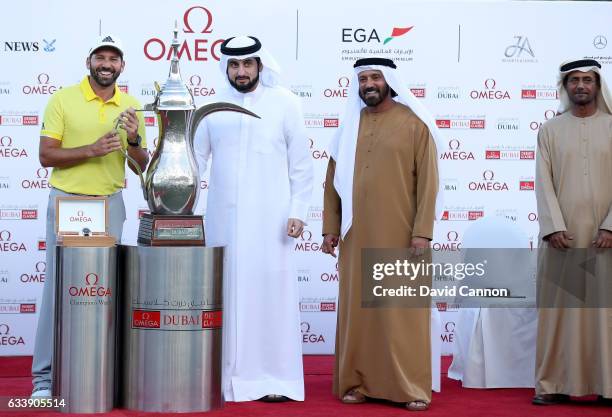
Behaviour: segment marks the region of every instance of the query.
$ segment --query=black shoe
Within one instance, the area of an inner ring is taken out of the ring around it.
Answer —
[[[260,401],[273,403],[284,402],[290,401],[291,400],[287,397],[283,395],[274,394],[270,394],[260,398]]]
[[[597,399],[597,402],[603,405],[608,406],[612,406],[612,398],[607,398],[603,396],[599,395]]]
[[[568,395],[562,394],[540,394],[542,395],[537,395],[533,397],[532,402],[533,405],[554,405],[569,402],[570,398]]]

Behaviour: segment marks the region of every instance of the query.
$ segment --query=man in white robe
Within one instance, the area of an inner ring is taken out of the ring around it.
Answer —
[[[536,394],[532,403],[539,405],[550,405],[568,401],[573,396],[599,395],[602,401],[612,398],[612,309],[610,305],[610,261],[612,242],[612,118],[611,97],[600,71],[601,65],[594,59],[581,59],[561,64],[559,77],[560,114],[543,125],[538,134],[538,151],[536,165],[536,192],[541,241],[538,265],[539,312],[536,361]],[[587,268],[581,269],[575,259],[587,253],[589,264],[593,265],[592,274],[586,274]],[[584,298],[571,290],[574,286],[584,288]],[[595,304],[579,302],[594,296],[600,300]]]
[[[293,239],[302,233],[311,197],[313,168],[299,100],[288,90],[277,85],[279,72],[276,62],[254,37],[239,36],[226,40],[221,47],[221,69],[227,76],[228,88],[220,93],[216,101],[235,103],[257,114],[261,119],[233,112],[221,112],[210,115],[201,123],[196,135],[194,145],[201,173],[205,172],[210,154],[212,158],[205,225],[207,246],[225,246],[223,353],[223,391],[226,401],[245,401],[261,399],[267,401],[304,400],[304,392],[298,285],[291,259]]]

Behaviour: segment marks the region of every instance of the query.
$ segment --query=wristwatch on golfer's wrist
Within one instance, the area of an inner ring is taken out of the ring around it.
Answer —
[[[134,142],[131,142],[128,138],[127,142],[129,146],[135,147],[139,147],[141,144],[142,139],[140,135],[137,135]]]

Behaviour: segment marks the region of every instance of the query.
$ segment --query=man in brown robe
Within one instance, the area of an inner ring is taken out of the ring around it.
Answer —
[[[571,288],[552,285],[562,275],[570,286],[585,285],[588,294],[590,285],[604,284],[608,289],[612,274],[609,261],[612,245],[612,122],[610,95],[604,81],[599,74],[600,64],[591,58],[564,63],[560,68],[559,89],[561,103],[560,114],[543,125],[538,133],[538,152],[536,166],[536,192],[542,250],[538,266],[539,300],[567,301],[575,298]],[[609,292],[595,308],[568,308],[568,303],[553,309],[559,305],[545,301],[539,305],[536,364],[536,394],[532,403],[539,405],[549,405],[568,401],[570,396],[599,395],[601,400],[612,398],[612,311]],[[586,273],[578,268],[569,269],[574,262],[568,258],[577,252],[586,253],[587,249],[576,248],[591,248],[598,258],[593,279],[585,281]],[[601,268],[601,262],[607,263],[608,267]]]
[[[360,403],[368,397],[406,403],[408,410],[426,410],[430,402],[432,386],[430,340],[430,308],[361,308],[361,248],[427,248],[432,238],[438,180],[436,145],[423,115],[424,111],[398,77],[392,60],[377,58],[367,58],[356,61],[353,93],[340,131],[332,144],[324,195],[323,234],[323,252],[335,255],[335,248],[339,243],[339,298],[335,353],[334,392],[344,403]],[[358,85],[360,101],[357,96]]]

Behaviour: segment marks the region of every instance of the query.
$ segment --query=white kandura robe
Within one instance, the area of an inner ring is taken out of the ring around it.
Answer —
[[[282,87],[266,87],[260,83],[254,92],[244,94],[232,89],[222,92],[215,101],[232,102],[256,113],[261,119],[234,112],[220,112],[209,115],[200,125],[196,134],[194,145],[201,173],[205,172],[208,158],[212,154],[205,228],[207,246],[226,246],[224,272],[223,378],[223,390],[226,401],[245,401],[258,399],[269,394],[280,394],[295,400],[304,400],[304,392],[298,285],[292,261],[292,238],[287,236],[287,218],[298,218],[305,222],[312,191],[312,162],[299,101],[292,93]]]

